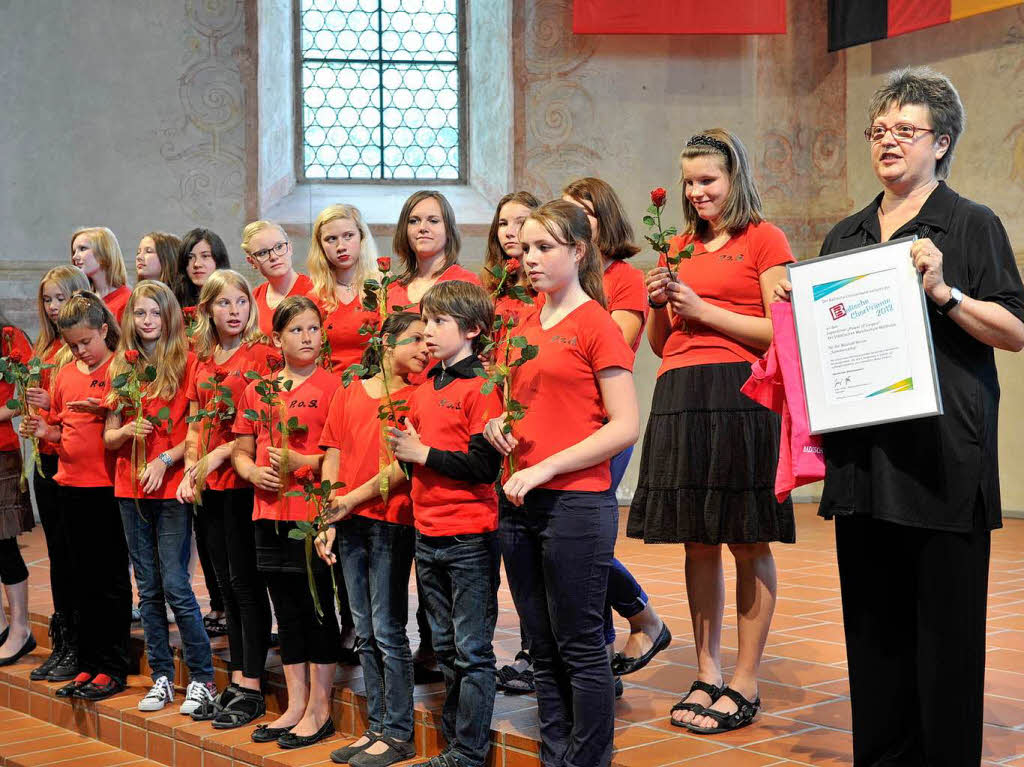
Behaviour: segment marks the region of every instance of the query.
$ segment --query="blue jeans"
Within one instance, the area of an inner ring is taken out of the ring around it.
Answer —
[[[356,647],[363,673],[366,693],[369,730],[402,741],[411,741],[414,735],[413,700],[414,674],[412,656],[406,629],[408,617],[408,589],[415,542],[415,530],[410,526],[390,523],[360,516],[353,516],[337,525],[339,556],[348,590],[348,598],[357,637]]]
[[[192,520],[190,511],[176,500],[141,499],[137,510],[133,499],[118,498],[120,513],[138,590],[147,654],[154,681],[162,675],[174,679],[174,664],[169,641],[169,630],[164,599],[173,611],[182,642],[185,660],[189,668],[191,681],[208,682],[213,680],[212,656],[210,642],[203,625],[200,609],[190,583],[188,568],[191,544]]]
[[[643,611],[650,599],[630,572],[617,558],[613,558],[609,574],[608,591],[604,616],[604,632],[606,644],[612,644],[615,639],[615,631],[611,613],[612,609],[627,620]],[[610,463],[611,479],[610,493],[614,496],[628,466],[634,447],[629,446],[611,459]]]
[[[541,741],[541,763],[547,767],[606,767],[611,759],[614,713],[614,684],[604,642],[603,619],[609,571],[618,524],[618,509],[611,492],[579,492],[538,489],[527,494],[523,507],[514,507],[501,497],[500,534],[507,577],[518,614],[526,626],[533,660]]]
[[[492,644],[498,610],[497,601],[499,546],[497,532],[439,537],[425,536],[417,532],[415,557],[433,636],[433,644],[439,666],[445,677],[446,697],[442,712],[442,734],[457,753],[460,763],[472,767],[482,767],[488,754],[490,729],[496,686],[495,656]]]

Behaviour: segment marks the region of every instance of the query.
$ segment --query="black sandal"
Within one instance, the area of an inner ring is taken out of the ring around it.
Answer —
[[[722,695],[722,688],[710,684],[697,679],[692,684],[687,694],[682,697],[670,710],[670,722],[674,726],[688,728],[688,724],[677,720],[671,716],[674,711],[685,711],[692,712],[695,716],[705,713],[705,707],[701,704],[686,702],[690,696],[696,691],[700,691],[705,693],[711,698],[712,702]]]
[[[235,695],[230,701],[225,704],[212,721],[212,727],[219,730],[232,729],[247,725],[266,714],[265,699],[261,692],[242,688],[236,688]]]
[[[761,703],[759,696],[752,703],[735,690],[727,686],[722,688],[720,697],[726,697],[733,701],[738,707],[738,711],[730,713],[722,712],[707,707],[699,714],[713,719],[717,726],[710,728],[695,727],[692,722],[685,725],[688,730],[697,734],[714,734],[732,731],[749,725],[754,719],[760,707]]]
[[[209,613],[203,617],[203,625],[210,639],[226,635],[228,631],[226,616],[215,617]]]

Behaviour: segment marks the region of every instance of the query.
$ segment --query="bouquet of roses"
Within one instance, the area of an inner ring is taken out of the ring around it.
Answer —
[[[223,384],[229,373],[218,366],[205,382],[199,384],[199,389],[213,392],[213,396],[207,402],[205,407],[198,410],[194,416],[187,416],[186,421],[190,423],[196,422],[200,423],[200,448],[201,454],[197,466],[195,478],[195,505],[202,506],[201,494],[206,482],[209,444],[217,423],[234,420],[236,408],[231,389]]]
[[[327,510],[335,491],[346,486],[341,482],[332,483],[327,480],[316,481],[314,469],[304,465],[292,473],[293,479],[302,486],[302,491],[288,491],[285,496],[302,496],[308,507],[314,508],[314,518],[310,521],[297,521],[295,528],[288,531],[289,539],[304,541],[309,588],[318,617],[323,616],[312,568],[314,539],[329,527]],[[333,568],[330,569],[336,603],[339,599]]]
[[[288,451],[290,434],[299,431],[305,431],[308,427],[300,423],[296,416],[288,418],[284,401],[280,397],[281,392],[291,391],[292,383],[290,379],[282,381],[277,373],[283,368],[283,361],[275,355],[268,355],[267,362],[270,372],[266,377],[255,371],[250,370],[245,373],[245,379],[256,381],[255,390],[265,408],[259,410],[247,409],[243,412],[243,417],[253,422],[262,424],[268,429],[271,447],[280,447],[282,452],[278,473],[282,477],[289,472],[288,465]],[[280,444],[275,444],[275,430],[280,436]],[[283,497],[284,482],[281,482],[280,497]]]
[[[27,389],[39,386],[43,370],[54,367],[50,364],[44,364],[40,359],[33,357],[26,361],[22,352],[15,347],[15,337],[18,332],[15,328],[9,326],[3,328],[0,346],[0,378],[4,383],[13,384],[15,388],[15,397],[4,403],[8,409],[24,414],[31,414],[31,409],[27,399]],[[37,470],[43,477],[39,456],[38,439],[31,437],[32,455]],[[19,486],[23,493],[27,488],[28,469],[23,462]]]
[[[118,375],[110,383],[119,400],[115,411],[134,419],[131,454],[133,496],[138,510],[138,483],[146,469],[146,457],[145,436],[138,429],[138,419],[142,416],[157,428],[161,428],[165,423],[168,434],[172,427],[169,407],[164,406],[154,415],[144,417],[144,403],[147,398],[146,385],[156,380],[156,369],[154,365],[139,366],[140,353],[132,348],[124,351],[124,357],[129,366],[127,371]]]
[[[486,379],[480,390],[485,395],[490,395],[499,385],[502,390],[503,409],[505,413],[503,431],[506,435],[512,433],[514,423],[525,417],[526,413],[525,406],[511,396],[511,385],[515,369],[537,356],[539,350],[537,346],[529,344],[526,337],[510,335],[518,320],[513,316],[506,318],[499,316],[494,321],[492,338],[502,338],[500,342],[489,340],[482,352],[486,355],[491,354],[497,349],[497,360],[486,370],[479,368],[475,369],[477,376]],[[513,474],[516,470],[514,451],[508,455],[509,473]]]
[[[645,237],[655,251],[664,255],[673,279],[676,279],[676,269],[682,260],[692,257],[695,245],[691,243],[674,255],[669,255],[671,246],[668,240],[677,234],[676,227],[662,228],[661,214],[666,204],[667,193],[664,188],[659,187],[650,192],[651,204],[647,209],[647,213],[643,218],[643,223],[649,227],[653,227],[653,232]]]

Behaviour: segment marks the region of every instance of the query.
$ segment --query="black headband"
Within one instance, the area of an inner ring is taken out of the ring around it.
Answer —
[[[731,156],[728,145],[722,141],[711,136],[703,134],[697,134],[690,138],[686,145],[687,147],[696,146],[706,146],[716,150],[724,154],[727,159]]]

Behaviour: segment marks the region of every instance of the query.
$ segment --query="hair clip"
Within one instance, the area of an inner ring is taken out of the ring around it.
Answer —
[[[690,138],[686,145],[687,147],[700,145],[712,148],[722,153],[728,158],[731,156],[728,145],[724,142],[714,137],[703,134],[697,134]]]

